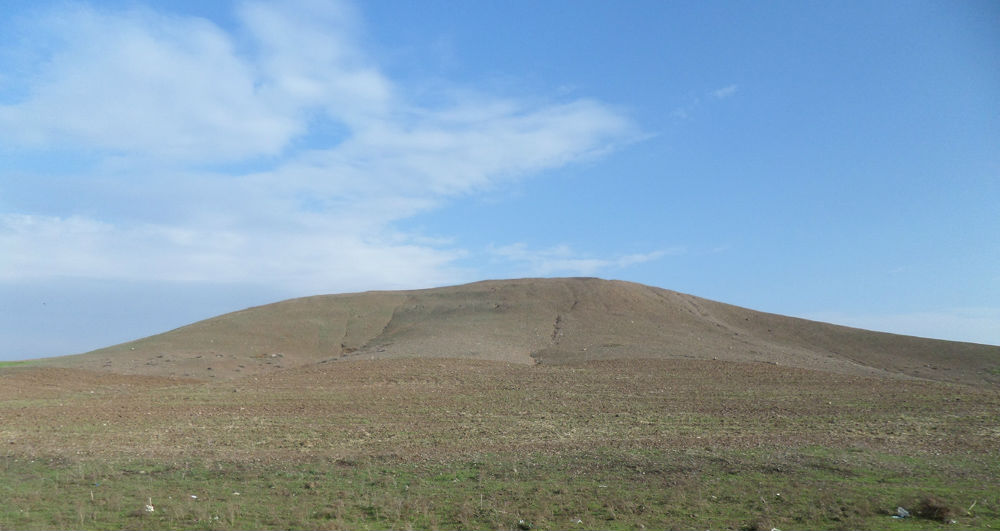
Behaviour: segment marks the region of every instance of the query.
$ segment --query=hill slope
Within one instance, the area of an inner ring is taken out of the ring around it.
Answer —
[[[411,357],[456,357],[524,363],[558,364],[617,358],[715,359],[742,362],[759,362],[842,373],[924,378],[978,385],[1000,385],[1000,347],[879,333],[754,311],[663,289],[625,282],[585,278],[484,281],[460,286],[423,290],[314,296],[255,307],[202,321],[162,334],[83,354],[48,360],[44,364],[132,374],[205,378],[227,378],[338,360]]]

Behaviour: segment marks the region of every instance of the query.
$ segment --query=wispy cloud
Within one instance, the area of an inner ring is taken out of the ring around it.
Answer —
[[[738,85],[734,84],[715,90],[711,91],[710,94],[713,98],[720,99],[725,99],[735,95],[738,90]]]
[[[524,242],[514,244],[490,248],[490,252],[494,257],[517,264],[525,275],[541,276],[560,275],[589,276],[625,268],[634,265],[656,260],[665,256],[683,254],[684,249],[676,248],[645,253],[624,255],[612,258],[597,258],[582,256],[566,244],[544,249],[530,249]]]
[[[676,119],[681,120],[689,119],[696,111],[702,107],[704,99],[715,100],[720,100],[727,99],[734,96],[738,91],[740,87],[736,84],[732,84],[721,88],[709,91],[705,94],[693,97],[689,103],[675,108],[671,111],[671,116]]]
[[[305,231],[274,230],[249,232],[239,228],[227,229],[149,224],[121,226],[79,217],[62,218],[24,215],[0,216],[0,245],[5,255],[0,281],[28,280],[71,276],[95,279],[142,281],[256,283],[262,282],[301,292],[320,291],[338,286],[361,287],[372,284],[389,287],[450,283],[462,273],[450,263],[462,255],[461,251],[435,248],[385,234],[368,235],[332,226]]]
[[[0,138],[5,144],[43,150],[58,148],[85,150],[96,149],[120,155],[150,156],[169,161],[228,160],[278,153],[292,136],[303,133],[303,120],[282,101],[285,95],[261,90],[256,66],[240,58],[229,35],[205,20],[164,16],[148,11],[102,12],[83,5],[69,4],[61,12],[44,15],[34,30],[39,42],[58,43],[31,78],[22,80],[27,97],[20,101],[0,105]]]
[[[84,154],[96,163],[75,171],[26,174],[0,170],[0,189],[19,179],[85,181],[85,196],[39,210],[8,203],[0,207],[0,280],[58,276],[264,282],[328,289],[446,283],[462,278],[452,263],[466,251],[434,244],[398,229],[395,223],[460,196],[489,189],[499,183],[597,156],[638,137],[637,127],[620,109],[589,98],[538,104],[536,94],[520,100],[449,89],[443,103],[428,107],[406,99],[406,90],[388,77],[360,46],[363,22],[350,4],[303,0],[289,3],[249,2],[238,5],[238,35],[203,19],[167,15],[144,9],[112,11],[72,3],[37,19],[28,47],[45,48],[44,60],[16,66],[27,73],[0,103],[0,150],[9,158]],[[331,123],[343,133],[331,138],[315,131],[316,123]],[[598,262],[574,262],[577,269],[601,268]]]

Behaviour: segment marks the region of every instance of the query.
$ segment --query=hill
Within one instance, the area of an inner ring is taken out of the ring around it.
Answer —
[[[983,529],[1000,527],[1000,457],[996,413],[1000,408],[1000,348],[884,334],[762,313],[653,287],[595,279],[528,279],[484,282],[438,289],[306,297],[234,312],[151,337],[76,356],[0,365],[0,466],[7,480],[0,501],[0,529],[679,529]],[[895,519],[903,506],[913,519]]]
[[[83,354],[48,360],[45,364],[129,374],[199,378],[228,378],[340,360],[423,357],[465,358],[532,364],[563,364],[605,359],[690,359],[756,362],[849,374],[931,379],[977,385],[1000,385],[1000,347],[879,333],[750,310],[668,290],[633,283],[590,278],[488,280],[465,285],[423,290],[325,295],[294,299],[226,314],[153,336]]]

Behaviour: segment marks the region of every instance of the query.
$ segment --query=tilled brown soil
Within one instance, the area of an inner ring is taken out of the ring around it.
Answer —
[[[402,359],[329,363],[222,381],[199,381],[109,374],[73,369],[20,368],[0,369],[0,453],[29,456],[197,458],[258,461],[381,456],[401,460],[441,459],[481,453],[564,452],[603,447],[725,449],[818,445],[903,455],[940,453],[998,458],[1000,394],[993,390],[937,382],[853,376],[758,363],[688,360],[614,360],[555,366],[449,359]]]

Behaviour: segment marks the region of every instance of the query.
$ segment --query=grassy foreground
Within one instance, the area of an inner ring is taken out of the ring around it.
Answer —
[[[551,367],[450,360],[399,360],[331,364],[264,377],[222,382],[182,382],[18,367],[0,370],[0,529],[231,529],[235,528],[596,529],[676,528],[681,529],[913,529],[1000,528],[1000,397],[996,391],[927,382],[866,379],[758,364],[684,361],[627,361]],[[893,520],[897,505],[907,508],[914,517]]]
[[[692,529],[834,528],[925,529],[947,526],[935,516],[897,520],[887,516],[900,504],[915,512],[929,498],[962,527],[985,528],[1000,525],[997,491],[985,476],[942,481],[942,475],[974,471],[974,463],[938,463],[880,455],[861,460],[848,453],[834,454],[820,447],[790,453],[774,449],[724,454],[694,451],[668,452],[600,451],[592,454],[507,456],[485,455],[479,458],[428,463],[403,463],[393,460],[295,462],[283,466],[217,462],[117,462],[6,459],[2,465],[5,481],[0,511],[4,529],[58,528],[203,529],[293,528],[316,529],[366,528],[383,529],[485,528],[632,529],[638,527]],[[149,498],[155,507],[151,514],[142,510]]]

